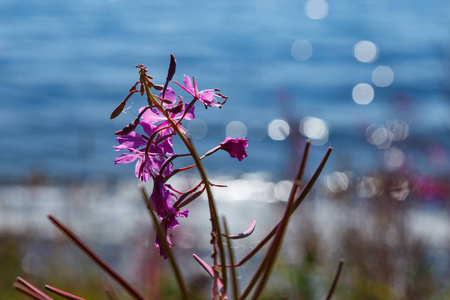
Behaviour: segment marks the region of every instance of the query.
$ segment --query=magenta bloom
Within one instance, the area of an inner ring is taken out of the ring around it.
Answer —
[[[174,82],[191,95],[196,99],[203,103],[207,107],[221,107],[226,101],[227,97],[219,93],[220,90],[214,89],[203,90],[199,92],[196,84],[195,78],[191,81],[190,76],[184,75],[184,81],[183,79],[184,86],[176,82]],[[217,102],[216,97],[226,99],[222,102]]]
[[[173,229],[179,225],[179,223],[176,219],[176,217],[187,217],[189,211],[187,210],[180,211],[172,206],[172,199],[176,199],[175,195],[169,191],[164,183],[164,179],[162,175],[157,175],[154,180],[153,191],[149,199],[149,203],[151,208],[155,211],[161,220],[160,225],[169,247],[172,247],[173,245],[167,232],[168,229]],[[155,242],[155,246],[160,248],[160,253],[166,260],[167,255],[161,246],[160,241],[157,236]]]
[[[175,93],[171,87],[168,87],[166,91],[164,100],[170,101],[173,105],[164,105],[167,111],[170,116],[174,121],[179,122],[185,119],[187,120],[191,120],[195,118],[194,112],[195,108],[193,105],[187,112],[189,105],[188,103],[183,104],[183,99],[180,95],[178,101]],[[155,125],[156,123],[160,123],[157,126],[157,130],[171,125],[164,115],[155,108],[150,110],[149,109],[144,112],[142,116],[142,122]],[[174,133],[172,128],[168,128],[163,131],[164,134]],[[182,132],[186,134],[187,130],[180,125],[181,123],[178,126]],[[140,113],[144,108],[144,107],[140,109]],[[160,96],[162,98],[162,92]]]
[[[115,151],[128,150],[129,153],[124,153],[115,159],[115,164],[124,164],[133,162],[137,160],[135,170],[135,174],[141,181],[146,182],[153,176],[159,173],[162,165],[168,156],[173,154],[172,136],[166,136],[161,133],[158,133],[152,144],[147,148],[149,137],[142,135],[133,131],[127,135],[119,136],[115,139],[121,144],[118,146],[114,146]],[[140,124],[144,130],[144,132],[150,136],[155,132],[156,127],[141,120]],[[167,166],[162,174],[166,176],[172,173],[171,166]]]
[[[232,158],[237,158],[240,162],[244,158],[248,156],[245,150],[247,149],[248,143],[247,145],[248,140],[241,138],[233,138],[227,137],[220,145],[220,149],[224,150],[228,152]]]

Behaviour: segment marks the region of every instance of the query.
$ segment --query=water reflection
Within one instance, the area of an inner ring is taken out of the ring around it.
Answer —
[[[324,180],[325,182],[326,187],[333,193],[338,193],[347,191],[347,190],[349,186],[349,177],[343,172],[333,172],[332,174],[326,175]]]
[[[281,141],[285,139],[289,136],[290,131],[290,127],[288,123],[285,121],[281,119],[275,119],[269,124],[268,129],[268,134],[270,138],[274,140]]]
[[[408,137],[409,133],[409,127],[407,123],[403,121],[397,120],[390,120],[386,122],[386,126],[392,134],[392,139],[395,141],[402,141],[404,140]]]
[[[387,87],[392,84],[394,78],[394,74],[391,68],[390,68],[386,66],[377,66],[372,73],[372,80],[375,85],[379,87]]]
[[[374,90],[371,85],[364,83],[359,83],[353,88],[352,93],[352,97],[354,101],[358,104],[365,105],[371,103],[374,98]]]
[[[393,141],[404,141],[408,137],[409,133],[409,127],[406,122],[394,119],[387,121],[385,126],[380,124],[375,123],[368,126],[366,130],[366,138],[369,143],[374,145],[381,149],[386,149],[390,147]]]
[[[401,201],[405,200],[409,194],[410,192],[410,190],[408,180],[404,179],[402,179],[394,185],[391,188],[389,192],[391,197],[396,200]]]
[[[275,184],[274,189],[275,198],[279,201],[287,201],[289,197],[290,191],[292,187],[293,182],[286,180],[282,180]]]
[[[328,5],[327,1],[323,0],[308,0],[305,4],[305,12],[306,16],[312,19],[318,20],[323,19],[328,15]]]
[[[371,198],[377,195],[382,193],[383,189],[382,186],[382,182],[380,178],[368,176],[363,176],[365,177],[361,177],[356,190],[358,195],[363,198]]]
[[[239,121],[232,121],[227,125],[225,130],[226,134],[227,137],[238,138],[245,138],[247,135],[247,128],[245,124]]]
[[[392,140],[392,133],[388,130],[382,125],[378,124],[371,124],[366,130],[366,138],[369,143],[374,145],[381,149],[386,149],[390,147]]]
[[[306,117],[301,121],[299,129],[302,134],[307,138],[311,139],[312,144],[317,145],[321,145],[325,144],[328,140],[329,133],[328,130],[328,125],[321,119],[313,117]]]
[[[267,127],[263,122],[259,121],[253,121],[249,123],[247,127],[248,131],[248,138],[253,141],[260,141],[264,139],[266,137]]]
[[[402,167],[405,161],[405,155],[402,150],[399,149],[395,147],[390,147],[392,148],[387,149],[384,154],[384,161],[385,165],[388,170],[393,171],[397,170]]]
[[[293,57],[297,60],[307,60],[311,57],[312,53],[312,47],[311,43],[307,40],[297,40],[292,44],[291,49],[291,53]]]
[[[208,130],[208,126],[206,122],[204,120],[200,119],[195,119],[190,121],[187,125],[187,129],[188,131],[190,136],[195,139],[203,139],[206,135]]]
[[[378,53],[376,45],[372,42],[368,41],[359,41],[354,47],[354,56],[358,61],[367,63],[371,63],[375,61],[377,57]]]

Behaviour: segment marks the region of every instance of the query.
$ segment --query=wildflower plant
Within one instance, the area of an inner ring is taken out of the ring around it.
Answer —
[[[116,164],[135,163],[135,175],[142,182],[153,182],[152,191],[148,194],[145,187],[141,185],[142,196],[156,230],[154,246],[159,248],[162,259],[168,259],[174,272],[182,299],[188,299],[187,289],[178,264],[172,250],[171,232],[179,226],[178,218],[189,218],[188,205],[202,194],[206,195],[211,225],[211,258],[204,258],[193,253],[193,257],[212,279],[212,299],[225,299],[229,297],[235,299],[258,298],[266,285],[272,270],[291,216],[308,194],[323,168],[331,152],[329,148],[309,181],[304,185],[302,179],[311,143],[307,142],[296,178],[295,178],[283,216],[268,234],[246,255],[236,262],[231,240],[249,237],[255,229],[256,220],[249,221],[250,225],[246,231],[236,234],[229,233],[225,217],[220,219],[212,192],[213,187],[223,187],[210,181],[201,161],[219,150],[227,151],[231,159],[235,158],[241,161],[247,156],[248,139],[228,137],[203,155],[199,155],[190,139],[188,130],[182,125],[185,120],[195,119],[195,108],[198,103],[205,108],[221,108],[226,102],[228,98],[217,89],[199,90],[195,79],[185,75],[182,84],[172,81],[176,71],[176,58],[171,54],[167,76],[164,85],[153,83],[153,77],[148,74],[148,69],[142,64],[137,65],[139,80],[131,87],[127,96],[113,111],[110,118],[114,119],[122,113],[129,99],[135,94],[139,94],[146,99],[144,106],[140,108],[137,117],[122,129],[116,132],[118,145],[114,145],[114,150],[120,153],[115,159]],[[137,289],[132,286],[99,257],[68,228],[52,215],[48,218],[89,256],[95,262],[116,281],[135,299],[146,299]],[[263,258],[247,286],[241,290],[237,278],[238,268],[247,262],[270,241]],[[199,183],[185,191],[178,191],[167,182],[178,173],[195,168],[200,172]],[[18,278],[17,289],[38,299],[52,299],[22,278]],[[177,158],[191,156],[195,164],[176,169],[174,163]],[[68,299],[82,299],[82,298],[46,285],[47,289]],[[179,153],[174,150],[173,138],[180,138],[188,153]],[[341,262],[328,295],[328,300],[333,293],[342,266]],[[178,96],[170,83],[182,93]]]

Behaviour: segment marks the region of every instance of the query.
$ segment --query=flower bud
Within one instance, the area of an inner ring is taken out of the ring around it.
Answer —
[[[118,131],[115,132],[116,135],[126,135],[130,133],[136,129],[137,125],[138,125],[140,120],[140,116],[139,116],[132,121],[134,122],[132,122],[122,129]]]
[[[155,84],[153,86],[154,89],[159,91],[163,90],[164,86],[163,85]]]
[[[176,71],[176,60],[172,53],[170,59],[170,63],[166,80],[169,81],[171,81]]]
[[[125,106],[125,102],[123,101],[115,108],[110,117],[110,119],[113,119],[117,117],[123,110]]]
[[[237,158],[240,162],[244,158],[248,156],[245,150],[247,149],[248,143],[247,145],[248,140],[241,138],[233,138],[227,137],[220,145],[220,149],[224,150],[228,152],[232,158]]]

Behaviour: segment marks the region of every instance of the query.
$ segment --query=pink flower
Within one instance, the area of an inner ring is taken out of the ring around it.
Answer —
[[[173,155],[172,138],[170,135],[162,135],[160,131],[155,140],[161,140],[157,143],[152,143],[148,149],[146,149],[149,140],[149,136],[152,136],[156,129],[156,127],[142,121],[139,124],[143,127],[144,131],[148,136],[142,135],[133,131],[126,135],[120,135],[115,139],[119,142],[119,146],[114,146],[115,151],[127,150],[129,153],[124,153],[115,159],[115,164],[125,164],[137,161],[135,168],[135,175],[143,182],[148,181],[151,177],[156,175],[160,171],[161,167],[168,156]],[[164,170],[163,175],[168,176],[172,171],[170,166]]]
[[[241,138],[233,138],[227,137],[220,145],[220,149],[224,150],[228,152],[232,158],[236,158],[240,161],[242,161],[244,157],[248,156],[245,150],[247,149],[248,143],[247,145],[248,140]]]
[[[226,101],[229,98],[217,92],[221,91],[218,89],[213,89],[203,90],[199,92],[194,77],[191,83],[190,76],[184,75],[184,81],[183,79],[184,86],[176,82],[173,82],[178,85],[196,99],[203,103],[207,107],[221,107]],[[222,102],[217,102],[216,97],[222,98],[226,100]]]
[[[183,104],[183,98],[180,96],[178,96],[178,101],[176,95],[172,88],[168,86],[165,96],[164,100],[168,101],[172,103],[171,105],[165,103],[165,107],[168,113],[173,120],[179,123],[178,126],[180,128],[181,132],[186,134],[187,130],[181,125],[181,120],[191,120],[195,118],[194,112],[195,108],[194,106],[189,107],[189,103]],[[141,124],[144,123],[155,125],[158,123],[156,130],[170,126],[169,122],[164,115],[155,108],[146,110],[143,114]],[[163,134],[167,135],[174,132],[173,128],[169,128],[163,131]],[[145,107],[144,107],[140,109],[141,113]],[[162,98],[162,92],[160,96]]]
[[[176,199],[175,195],[172,194],[166,187],[164,183],[164,177],[160,175],[155,175],[154,182],[153,191],[149,199],[151,209],[155,211],[161,220],[160,225],[169,247],[174,246],[171,242],[169,234],[167,232],[168,229],[173,229],[179,225],[179,223],[176,219],[176,217],[187,217],[189,211],[187,210],[180,211],[172,206],[172,199]],[[155,242],[155,246],[160,248],[160,255],[167,259],[167,254],[161,246],[161,242],[157,236]]]

